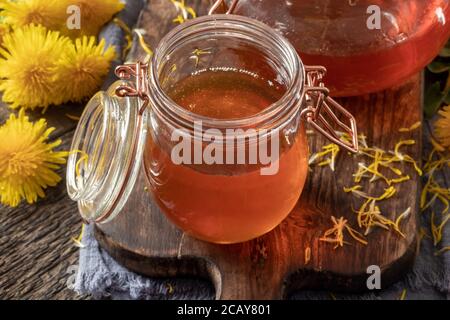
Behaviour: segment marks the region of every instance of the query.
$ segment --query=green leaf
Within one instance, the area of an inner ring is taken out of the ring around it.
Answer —
[[[450,57],[450,42],[447,42],[446,46],[443,48],[439,54],[439,56],[446,58],[444,57]]]
[[[450,105],[450,90],[448,90],[448,91],[444,98],[443,103],[447,105]]]
[[[449,69],[450,71],[450,64],[448,63],[443,62],[439,61],[434,61],[428,65],[428,70],[433,73],[439,74],[440,73],[447,72]]]
[[[440,57],[444,57],[445,58],[450,57],[450,48],[443,48],[439,54]]]
[[[435,82],[434,84],[430,86],[425,95],[424,108],[424,113],[426,118],[431,118],[439,109],[441,105],[445,102],[450,101],[450,93],[449,89],[444,92],[441,91],[440,84],[439,82]]]

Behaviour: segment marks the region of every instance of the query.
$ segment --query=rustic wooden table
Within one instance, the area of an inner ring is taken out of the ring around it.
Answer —
[[[76,204],[68,198],[65,183],[65,165],[58,172],[64,179],[54,188],[46,189],[46,198],[33,205],[23,203],[16,208],[12,208],[0,206],[0,299],[84,299],[89,297],[78,295],[69,287],[78,263],[78,249],[70,238],[78,236],[81,226],[81,221]],[[68,118],[65,114],[80,115],[83,106],[74,106],[68,105],[50,108],[45,115],[49,125],[56,128],[50,138],[55,139],[61,138],[63,142],[59,149],[64,150],[69,149],[76,122]],[[6,105],[0,104],[0,124],[4,123],[10,111]],[[26,113],[34,120],[41,118],[40,109]]]
[[[46,198],[39,200],[37,204],[31,205],[24,203],[15,208],[0,206],[0,299],[79,299],[87,297],[77,295],[74,291],[69,288],[71,279],[76,269],[78,262],[78,249],[70,239],[80,233],[81,221],[76,204],[68,198],[65,183],[65,166],[57,171],[64,179],[54,188],[46,189]],[[49,125],[56,128],[55,132],[51,135],[52,139],[60,138],[63,142],[59,149],[64,150],[69,149],[76,122],[67,118],[66,113],[79,115],[82,109],[79,105],[50,108],[45,115]],[[0,124],[4,123],[10,111],[6,105],[0,105]],[[33,119],[41,118],[40,110],[26,113]]]

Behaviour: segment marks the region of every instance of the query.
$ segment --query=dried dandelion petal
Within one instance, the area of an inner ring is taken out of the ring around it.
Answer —
[[[79,152],[82,153],[82,154],[78,160],[77,161],[75,167],[76,176],[78,177],[82,176],[81,175],[80,167],[82,163],[83,164],[85,168],[88,164],[88,160],[89,158],[88,154],[82,151]]]
[[[61,140],[57,140],[52,142],[47,141],[50,134],[55,128],[47,128],[46,120],[42,119],[36,122],[30,122],[22,108],[17,116],[12,113],[4,125],[0,127],[0,169],[0,201],[2,204],[14,207],[18,205],[22,200],[26,200],[30,204],[36,202],[38,197],[43,198],[45,195],[44,190],[49,186],[55,186],[62,178],[54,171],[60,168],[59,164],[65,164],[68,152],[61,151],[55,152],[52,150],[61,144]]]
[[[309,246],[305,248],[305,254],[304,252],[305,259],[304,257],[305,261],[305,265],[306,265],[310,262],[311,258],[311,249]]]
[[[444,152],[445,150],[445,148],[439,143],[434,139],[432,138],[430,138],[431,144],[433,145],[434,149],[440,152]]]
[[[309,165],[312,165],[317,163],[318,166],[324,166],[329,165],[329,166],[333,172],[335,169],[335,162],[340,150],[339,146],[333,143],[332,143],[322,147],[322,151],[317,153],[312,154],[309,159]]]
[[[405,128],[401,128],[400,127],[399,132],[410,132],[415,130],[421,127],[421,123],[422,122],[418,121],[417,122],[410,126],[410,127]]]
[[[355,213],[357,214],[357,218],[358,226],[365,229],[364,235],[368,235],[374,227],[378,227],[387,230],[393,229],[395,231],[402,237],[406,237],[406,235],[401,231],[399,226],[400,222],[408,216],[410,211],[410,208],[397,217],[395,222],[388,218],[382,215],[380,208],[376,204],[377,201],[383,200],[392,197],[394,193],[392,192],[393,188],[388,188],[382,196],[378,197],[373,197],[369,196],[364,193],[361,195],[366,199],[359,209]],[[347,190],[350,192],[359,192],[355,191]]]
[[[22,107],[33,109],[39,107],[45,108],[52,104],[57,104],[62,103],[61,93],[54,89],[56,85],[55,72],[56,64],[59,59],[61,54],[70,48],[70,39],[60,36],[59,32],[49,31],[44,27],[31,24],[22,28],[19,28],[3,37],[3,45],[0,49],[0,76],[3,80],[0,83],[0,90],[3,91],[3,101],[11,104],[12,108]]]
[[[84,234],[85,229],[85,225],[83,222],[82,225],[80,233],[78,237],[76,238],[71,238],[75,245],[76,246],[80,248],[84,248],[86,246],[82,243],[82,239]]]
[[[356,191],[361,189],[363,187],[360,185],[355,185],[355,186],[347,188],[346,187],[342,188],[345,190],[343,191],[347,193],[351,192]]]
[[[448,212],[450,205],[450,189],[442,187],[436,182],[434,178],[434,174],[437,170],[441,170],[446,164],[450,163],[450,161],[440,153],[437,149],[433,149],[429,156],[427,161],[424,166],[424,170],[428,178],[427,181],[423,187],[420,199],[420,206],[422,211],[433,205],[437,199],[444,205],[443,213]],[[435,160],[436,156],[438,158]],[[431,196],[429,200],[429,195]]]
[[[403,237],[407,237],[401,230],[400,223],[410,215],[411,208],[406,209],[403,213],[396,217],[394,221],[386,217],[382,214],[377,202],[389,199],[395,195],[397,191],[394,185],[402,183],[411,179],[410,175],[404,174],[400,168],[396,167],[396,164],[405,163],[409,163],[420,176],[424,173],[413,158],[407,154],[400,152],[400,147],[413,145],[417,142],[414,139],[402,140],[395,144],[394,151],[387,152],[377,147],[369,147],[365,136],[361,134],[357,137],[361,147],[359,152],[356,156],[368,158],[369,164],[359,161],[357,171],[353,174],[355,185],[351,187],[344,187],[344,192],[351,193],[356,196],[365,199],[357,210],[353,210],[357,215],[357,222],[359,227],[365,229],[364,235],[368,235],[374,227],[378,227],[387,230],[393,230]],[[342,221],[336,221],[334,227],[328,230],[321,239],[323,241],[336,243],[336,246],[342,246],[343,242],[339,228],[345,228],[353,237],[356,240],[362,243],[367,240],[360,237],[350,227],[345,225],[342,227]],[[388,186],[380,196],[372,196],[362,190],[361,181],[366,178],[371,183],[377,181],[384,181]],[[321,152],[313,154],[310,159],[310,164],[317,163],[323,165],[334,163],[334,159],[330,158],[322,158],[332,152],[324,148]],[[418,122],[407,128],[400,129],[401,132],[410,132],[420,127],[422,123]],[[347,133],[338,133],[343,141],[351,141]],[[446,196],[441,193],[435,197],[443,200]],[[386,174],[390,172],[398,176],[393,178]],[[421,207],[425,200],[421,199]],[[334,238],[329,236],[334,234]]]
[[[349,188],[344,188],[345,193],[346,192],[351,192],[356,195],[362,198],[364,198],[368,200],[373,200],[380,201],[382,200],[391,198],[396,192],[396,191],[395,187],[391,186],[385,189],[384,193],[377,197],[371,196],[364,192],[360,191],[361,187],[360,185]]]
[[[399,298],[399,300],[404,300],[406,299],[407,291],[406,289],[403,289],[401,294]]]
[[[450,214],[447,214],[442,220],[442,222],[438,225],[435,224],[435,214],[436,213],[432,212],[431,219],[431,229],[433,240],[433,242],[435,246],[441,242],[442,241],[443,233],[443,229],[449,220],[450,218]]]
[[[211,54],[211,51],[207,50],[200,49],[196,48],[192,53],[192,56],[190,56],[190,59],[193,59],[195,62],[195,67],[198,67],[198,65],[200,61],[200,57],[203,55]]]
[[[358,169],[354,176],[355,183],[359,183],[364,178],[370,178],[370,183],[380,179],[384,180],[388,186],[407,181],[411,179],[409,175],[404,175],[401,169],[394,167],[395,163],[399,163],[404,162],[411,163],[419,175],[422,175],[422,171],[418,166],[415,160],[409,155],[400,153],[399,148],[405,145],[411,145],[415,144],[415,140],[400,140],[395,146],[395,151],[390,154],[378,148],[361,148],[360,154],[368,158],[372,161],[368,166],[360,162],[358,165]],[[383,168],[387,169],[399,177],[397,178],[389,178],[380,171]]]
[[[153,52],[150,48],[150,47],[145,41],[144,36],[145,30],[139,29],[134,29],[133,31],[138,37],[138,41],[142,49],[146,52],[149,57],[153,56]]]
[[[177,16],[177,17],[172,20],[174,23],[178,23],[181,24],[185,22],[185,21],[184,17],[180,14],[178,15]]]
[[[80,116],[76,116],[71,114],[66,113],[65,116],[71,120],[75,121],[79,121],[80,120]]]
[[[413,145],[417,142],[414,140],[400,140],[395,146],[394,150],[395,158],[392,159],[392,161],[398,160],[406,162],[411,163],[418,174],[419,174],[420,177],[423,173],[420,167],[418,166],[416,161],[410,156],[406,154],[400,153],[399,149],[403,146],[407,145]]]
[[[388,184],[396,184],[407,181],[411,179],[409,175],[404,176],[399,178],[390,179],[389,181],[390,183]]]
[[[320,241],[331,243],[335,244],[334,250],[335,249],[340,246],[343,247],[344,243],[343,231],[346,220],[342,217],[337,220],[333,215],[331,219],[333,223],[333,227],[325,231],[323,235],[319,240]],[[334,236],[332,237],[329,236]]]
[[[178,13],[177,17],[173,19],[174,24],[175,23],[179,23],[180,24],[191,18],[196,18],[197,16],[195,10],[191,7],[185,4],[185,0],[178,1],[176,0],[171,0],[171,1],[175,7]]]
[[[349,243],[344,240],[344,230],[346,230],[351,237],[355,240],[359,242],[364,245],[368,244],[363,235],[354,229],[349,226],[347,220],[341,217],[337,220],[333,215],[331,218],[333,225],[331,229],[326,230],[321,238],[319,238],[319,241],[331,243],[335,244],[334,249],[345,246],[343,245]]]
[[[420,208],[423,210],[427,207],[432,204],[437,196],[438,195],[433,196],[432,200],[427,204],[426,203],[428,192],[429,187],[432,181],[432,180],[431,176],[427,181],[425,185],[423,186],[420,199]]]
[[[400,153],[400,147],[407,145],[413,145],[417,142],[411,139],[409,140],[401,140],[396,144],[392,155],[378,148],[369,148],[371,147],[362,148],[361,154],[372,161],[369,165],[359,162],[358,169],[354,176],[355,183],[359,183],[364,178],[370,178],[369,182],[373,182],[381,179],[389,186],[382,195],[377,197],[369,195],[361,190],[360,184],[349,188],[344,188],[344,192],[350,192],[359,197],[366,199],[358,210],[355,211],[357,215],[358,226],[365,229],[365,235],[368,235],[375,226],[387,230],[393,230],[403,237],[407,236],[401,231],[400,226],[401,221],[409,215],[410,207],[396,218],[395,222],[382,215],[380,208],[375,203],[392,197],[396,194],[397,190],[393,185],[407,181],[412,178],[408,175],[404,175],[402,171],[394,166],[395,163],[406,162],[411,163],[419,174],[423,174],[415,161],[408,155]],[[389,178],[379,170],[384,167],[399,177],[395,178]],[[408,132],[417,128],[421,125],[417,123],[408,128]]]
[[[401,230],[400,225],[401,221],[405,220],[408,216],[409,217],[411,211],[411,207],[410,207],[407,209],[401,214],[396,218],[394,225],[394,230],[398,232],[401,236],[405,238],[406,236]]]
[[[448,247],[444,247],[439,250],[435,252],[435,256],[438,256],[446,252],[450,251],[450,246],[446,246]]]
[[[167,290],[167,294],[172,295],[175,291],[175,290],[173,285],[169,283],[166,283]]]
[[[357,231],[346,224],[345,227],[351,236],[357,241],[364,245],[367,245],[368,243],[363,237],[363,235]]]
[[[435,122],[434,127],[435,134],[441,146],[447,148],[447,150],[450,150],[450,106],[447,106],[442,108],[438,113],[441,117]]]

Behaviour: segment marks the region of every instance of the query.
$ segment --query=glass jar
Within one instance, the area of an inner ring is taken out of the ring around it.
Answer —
[[[159,206],[170,220],[184,231],[197,238],[216,243],[234,243],[249,240],[272,230],[287,216],[297,202],[303,188],[307,173],[308,149],[303,119],[332,141],[353,152],[357,150],[356,125],[354,117],[328,96],[328,91],[322,81],[325,71],[324,67],[305,67],[290,43],[267,25],[246,17],[218,14],[193,19],[174,29],[162,39],[150,63],[138,63],[119,66],[115,71],[121,81],[113,84],[108,92],[99,92],[88,103],[76,130],[67,169],[67,184],[70,197],[78,202],[80,213],[86,221],[100,223],[111,221],[120,211],[133,187],[142,161],[148,187]],[[192,92],[200,96],[196,103],[207,107],[209,113],[204,115],[197,105],[187,107],[176,102],[193,99]],[[257,112],[246,113],[258,104],[259,99],[274,99],[266,108]],[[186,83],[203,79],[194,91],[183,91]],[[347,133],[353,138],[351,143],[342,141],[336,130]],[[216,90],[213,96],[205,94],[205,88]],[[224,118],[216,113],[218,109],[228,113]],[[282,93],[273,98],[277,89]]]
[[[426,66],[439,52],[450,36],[450,8],[448,0],[343,0],[339,1],[321,0],[284,1],[274,0],[239,0],[227,1],[219,0],[214,7],[214,11],[222,2],[232,5],[232,12],[259,20],[276,29],[292,43],[306,64],[323,65],[328,71],[326,82],[333,96],[350,96],[363,94],[389,88],[403,82]]]

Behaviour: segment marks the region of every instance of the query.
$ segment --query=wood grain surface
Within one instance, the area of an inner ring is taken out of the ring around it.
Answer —
[[[82,299],[87,297],[78,295],[69,288],[78,264],[78,249],[70,239],[78,235],[81,229],[81,221],[76,204],[68,198],[65,185],[65,165],[57,172],[64,178],[56,187],[46,189],[46,198],[32,205],[24,203],[15,208],[0,206],[0,299]],[[55,108],[50,108],[44,116],[50,125],[57,129],[52,133],[51,139],[62,138],[62,145],[57,149],[62,150],[69,150],[76,122],[66,117],[66,113],[77,115],[81,114],[82,106],[76,106],[68,105]],[[0,117],[2,125],[7,118],[10,111],[6,105],[0,105]],[[39,111],[26,113],[33,120],[43,117]]]
[[[383,287],[395,281],[410,268],[415,256],[418,206],[419,180],[411,166],[404,166],[403,171],[411,176],[411,180],[399,185],[397,195],[381,204],[381,208],[387,217],[392,219],[411,206],[412,213],[402,224],[402,229],[407,235],[405,239],[393,232],[376,229],[369,235],[369,245],[365,247],[356,243],[334,251],[332,245],[319,241],[320,236],[331,226],[330,215],[345,217],[355,226],[355,216],[351,208],[357,206],[355,197],[342,191],[343,187],[353,186],[352,174],[356,169],[358,160],[341,153],[336,164],[336,175],[328,167],[312,169],[300,201],[295,209],[283,223],[269,234],[247,243],[234,245],[215,245],[193,239],[170,224],[144,190],[144,178],[141,176],[123,212],[111,223],[98,226],[96,235],[101,244],[120,262],[131,269],[144,274],[155,276],[193,275],[211,279],[216,287],[217,299],[268,299],[285,297],[294,290],[305,288],[327,288],[335,290],[359,291],[366,288],[367,267],[374,264],[379,265],[383,273]],[[403,134],[397,132],[400,127],[408,127],[421,120],[422,89],[420,76],[416,76],[400,87],[367,96],[340,100],[357,117],[359,131],[366,135],[369,144],[391,151],[400,139],[414,139],[418,143],[405,149],[413,158],[419,160],[421,156],[421,130]],[[150,1],[138,25],[147,31],[146,41],[155,48],[159,39],[174,25],[171,21],[175,14],[174,7],[163,0]],[[310,148],[314,152],[327,142],[316,133],[310,137]],[[374,195],[382,194],[385,186],[363,183],[363,189]],[[193,1],[198,13],[205,14],[208,1]],[[311,247],[311,260],[305,265],[305,251],[307,247]],[[133,56],[138,60],[141,55],[137,46]]]

